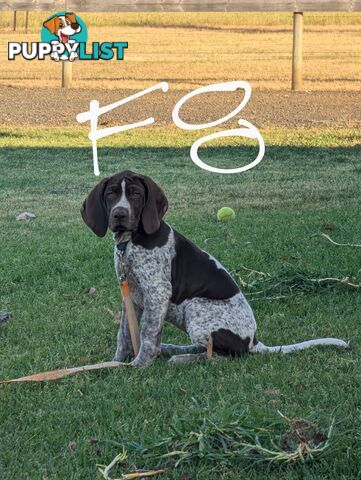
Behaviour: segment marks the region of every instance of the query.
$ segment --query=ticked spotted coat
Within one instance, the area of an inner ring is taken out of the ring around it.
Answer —
[[[256,340],[256,322],[251,308],[238,286],[227,271],[218,261],[195,245],[162,220],[168,206],[167,198],[158,185],[149,177],[128,171],[124,171],[111,177],[106,178],[93,188],[82,207],[81,214],[86,224],[99,236],[104,236],[108,228],[113,232],[115,243],[115,268],[118,273],[117,245],[126,242],[123,262],[140,328],[140,351],[130,364],[138,367],[148,365],[160,354],[171,356],[172,362],[203,357],[209,337],[213,338],[213,349],[216,354],[237,356],[249,352],[268,352],[279,351],[285,353],[321,344],[329,344],[347,347],[347,343],[337,339],[319,339],[286,346],[269,347]],[[114,360],[122,362],[133,355],[132,346],[128,326],[123,309]],[[170,322],[188,334],[191,343],[188,347],[161,343],[164,321]]]

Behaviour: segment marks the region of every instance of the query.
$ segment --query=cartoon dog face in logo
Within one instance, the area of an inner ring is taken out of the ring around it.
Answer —
[[[57,37],[57,40],[53,40],[50,42],[54,45],[75,43],[75,40],[70,40],[70,37],[80,32],[82,28],[77,21],[76,17],[74,13],[63,13],[65,14],[56,15],[44,22],[43,25],[51,34]],[[64,56],[60,57],[59,53],[57,51],[53,51],[50,56],[53,60],[58,61],[61,59],[67,59],[73,62],[78,56],[78,52],[71,52],[68,57]]]
[[[43,23],[43,26],[49,30],[52,34],[57,36],[60,42],[67,43],[70,37],[75,34],[81,32],[81,26],[77,23],[76,17],[74,13],[67,13],[64,15],[55,16]]]

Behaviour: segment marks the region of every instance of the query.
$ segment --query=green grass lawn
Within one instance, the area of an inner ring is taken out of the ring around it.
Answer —
[[[0,479],[99,479],[96,464],[108,464],[126,441],[147,444],[178,426],[181,417],[192,418],[195,399],[221,423],[244,413],[255,427],[264,427],[280,419],[277,410],[291,418],[306,418],[326,431],[332,416],[336,419],[329,455],[304,464],[272,465],[246,461],[228,464],[203,462],[186,464],[160,478],[175,479],[359,479],[361,464],[360,290],[339,285],[317,291],[292,289],[280,299],[260,298],[251,301],[258,321],[258,338],[266,344],[288,343],[316,337],[333,336],[350,340],[352,349],[322,348],[287,355],[255,356],[200,365],[171,366],[159,358],[147,370],[119,369],[80,375],[49,383],[0,386]],[[325,232],[339,243],[361,244],[360,185],[360,133],[355,130],[265,130],[266,158],[254,169],[241,175],[216,175],[198,169],[188,157],[191,140],[200,136],[199,132],[187,134],[175,128],[152,127],[98,141],[101,176],[106,176],[126,168],[150,175],[162,186],[170,200],[169,223],[220,260],[237,279],[240,266],[276,275],[285,269],[300,269],[319,278],[348,276],[353,283],[361,283],[361,248],[337,247],[315,234]],[[30,129],[0,128],[0,157],[1,273],[0,310],[13,311],[13,318],[0,329],[0,378],[10,378],[46,370],[110,360],[115,352],[117,327],[107,309],[120,310],[120,295],[113,269],[111,236],[97,239],[83,223],[79,214],[80,204],[97,180],[93,175],[91,149],[84,129]],[[251,145],[239,149],[230,139],[201,154],[210,158],[213,165],[240,166],[239,157],[255,158]],[[221,224],[216,220],[216,210],[225,205],[233,207],[238,217],[232,222]],[[165,328],[164,341],[185,342],[186,337],[171,326]],[[126,471],[145,466],[140,456],[130,451]],[[15,216],[25,210],[34,212],[38,218],[29,222],[15,222]],[[82,294],[89,286],[97,288],[93,297]],[[248,283],[255,278],[242,271],[241,278]],[[252,298],[250,286],[243,290]]]

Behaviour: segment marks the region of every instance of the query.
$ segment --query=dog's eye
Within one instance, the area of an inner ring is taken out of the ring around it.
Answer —
[[[115,193],[114,191],[110,191],[106,193],[106,197],[110,197],[116,194]]]
[[[135,197],[139,197],[140,195],[140,193],[136,191],[130,191],[129,194],[130,196]]]
[[[60,22],[60,27],[62,28],[64,26],[62,22]]]

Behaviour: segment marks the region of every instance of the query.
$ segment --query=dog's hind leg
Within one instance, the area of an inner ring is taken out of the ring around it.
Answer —
[[[172,356],[168,361],[168,363],[176,364],[193,363],[194,363],[206,360],[207,356],[207,355],[206,351],[202,353],[192,354],[192,353],[176,355]]]
[[[166,357],[170,357],[174,356],[179,355],[198,354],[203,353],[206,351],[206,347],[205,347],[198,345],[188,345],[184,346],[180,345],[166,344],[162,343],[161,346],[161,355]]]

